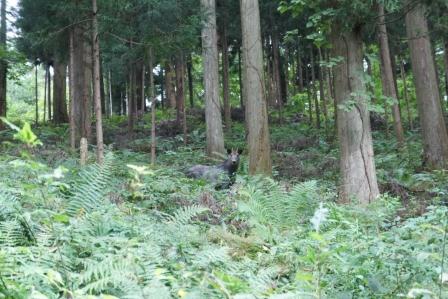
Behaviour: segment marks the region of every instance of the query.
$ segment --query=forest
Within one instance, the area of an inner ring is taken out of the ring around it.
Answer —
[[[0,0],[0,299],[163,299],[167,298],[280,299],[313,299],[401,298],[448,299],[448,129],[448,0]]]

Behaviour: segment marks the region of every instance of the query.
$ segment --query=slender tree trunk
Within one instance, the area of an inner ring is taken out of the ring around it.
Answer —
[[[229,58],[227,38],[227,30],[224,26],[222,37],[222,75],[223,93],[224,113],[225,127],[227,132],[231,132],[231,108],[230,101],[229,66]]]
[[[131,136],[133,135],[135,119],[135,114],[136,114],[134,110],[135,104],[134,106],[135,96],[135,75],[134,66],[133,64],[129,70],[129,74],[128,95],[127,97],[128,101],[127,105],[128,121],[128,131]]]
[[[59,59],[60,58],[55,58],[53,67],[54,71],[53,98],[53,119],[56,124],[64,123],[68,122],[67,106],[66,97],[66,64]]]
[[[7,113],[7,101],[6,97],[7,85],[7,70],[8,66],[6,60],[2,59],[0,62],[0,117],[6,117]],[[6,40],[7,38],[6,34],[7,32],[6,13],[6,0],[1,0],[0,17],[1,18],[0,25],[0,48],[1,46],[5,52],[7,48]],[[4,127],[0,119],[0,129],[1,131]],[[38,121],[38,116],[36,119],[36,124]]]
[[[379,41],[380,45],[381,67],[381,74],[383,91],[384,95],[391,98],[395,101],[392,105],[392,112],[394,129],[397,140],[398,146],[400,148],[404,146],[404,134],[402,125],[400,112],[398,104],[398,95],[394,79],[392,64],[389,47],[389,43],[388,39],[387,28],[385,22],[385,15],[384,7],[382,4],[378,4],[378,11],[379,17],[378,21]]]
[[[106,108],[107,108],[106,100],[105,83],[104,77],[102,57],[100,55],[100,90],[101,102],[101,106],[102,114],[106,116],[107,116]]]
[[[159,74],[160,76],[160,88],[161,104],[161,108],[164,109],[165,109],[165,104],[166,98],[164,93],[165,93],[165,74],[164,70],[162,69]]]
[[[75,63],[75,59],[74,36],[74,29],[70,29],[69,48],[69,54],[70,58],[69,67],[69,87],[70,103],[69,107],[70,113],[69,117],[70,129],[70,146],[73,151],[76,149],[76,135],[78,130],[76,126],[76,122],[75,118],[76,116],[75,91],[76,86],[75,81],[75,71],[74,67]]]
[[[52,81],[50,69],[50,65],[47,65],[48,74],[47,85],[48,83],[47,92],[47,101],[48,117],[48,121],[50,121],[53,119],[52,112],[52,108],[51,110],[52,104],[52,98],[51,81]]]
[[[331,36],[334,57],[341,57],[345,59],[334,67],[335,89],[335,96],[338,104],[342,106],[347,105],[347,101],[354,101],[354,105],[350,105],[350,109],[338,109],[337,124],[341,155],[340,162],[341,175],[340,202],[348,202],[353,199],[358,200],[360,204],[367,204],[376,199],[379,194],[374,159],[369,114],[364,96],[366,89],[365,85],[360,75],[363,71],[362,39],[358,28],[350,32],[342,32],[340,24],[333,24]]]
[[[83,34],[82,38],[83,52],[83,59],[84,61],[82,65],[84,74],[82,78],[84,80],[83,84],[82,93],[82,106],[83,124],[82,131],[83,129],[82,137],[86,137],[88,141],[91,141],[91,134],[92,112],[92,83],[93,79],[92,66],[92,47]],[[91,41],[91,36],[87,37]],[[89,31],[86,29],[85,34]]]
[[[410,131],[411,130],[413,130],[413,124],[412,117],[409,100],[408,92],[407,88],[407,84],[406,75],[404,67],[404,62],[402,59],[400,62],[400,66],[401,76],[403,84],[403,97],[405,101],[408,119],[408,123]]]
[[[447,100],[447,103],[446,103],[448,106],[448,39],[446,39],[444,43],[444,63],[445,81],[445,96]]]
[[[324,81],[326,76],[325,75],[325,71],[323,66],[322,65],[323,59],[322,52],[320,47],[318,47],[319,61],[320,59],[319,68],[319,90],[320,100],[322,104],[324,117],[325,119],[325,129],[327,132],[328,126],[328,118],[327,103],[325,94]]]
[[[45,66],[44,81],[44,103],[43,112],[44,112],[43,117],[43,121],[44,125],[46,123],[47,107],[47,89],[48,85],[49,69],[48,65]]]
[[[187,137],[187,128],[185,108],[184,78],[185,74],[184,69],[184,54],[180,51],[176,57],[175,75],[176,73],[176,97],[177,119],[177,123],[181,125],[183,129],[184,138],[184,142],[185,146],[188,142]]]
[[[94,102],[96,119],[96,127],[97,149],[97,160],[98,164],[103,164],[104,160],[104,148],[103,137],[102,118],[101,95],[101,82],[100,75],[101,77],[100,62],[100,50],[98,30],[97,10],[97,0],[92,0],[92,12],[93,14],[92,27],[93,59],[93,74],[94,78],[93,87]]]
[[[239,83],[240,105],[241,109],[244,109],[244,104],[243,87],[242,68],[242,57],[241,48],[238,48],[238,69]]]
[[[258,0],[246,0],[240,2],[241,10],[241,14],[244,72],[244,88],[243,92],[246,105],[247,136],[249,153],[249,173],[254,174],[258,173],[270,175],[272,171],[272,167],[270,153],[270,141],[268,124],[268,120],[264,90],[263,67],[263,57],[261,39],[259,7]]]
[[[284,104],[288,102],[289,92],[289,66],[290,52],[288,47],[286,47],[285,50],[284,65],[283,63],[279,64],[281,65],[282,73],[281,71],[282,77],[281,75],[282,81],[282,91],[283,89],[282,96],[282,103]],[[292,60],[292,66],[293,64],[293,58]]]
[[[38,98],[38,65],[36,61],[35,68],[35,125],[38,126],[39,119]]]
[[[429,168],[446,168],[448,165],[448,137],[445,122],[443,118],[436,72],[432,53],[427,21],[425,16],[426,8],[422,3],[414,4],[413,1],[408,0],[406,5],[413,5],[413,9],[409,10],[406,15],[406,26],[407,34],[411,56],[412,67],[414,75],[418,107],[422,131],[424,148],[424,165]]]
[[[193,67],[192,62],[192,58],[191,54],[189,54],[187,62],[187,71],[188,81],[189,93],[190,107],[192,108],[194,107],[193,82],[193,77],[192,73]]]
[[[273,71],[274,87],[274,91],[275,101],[278,111],[279,109],[280,123],[284,122],[283,121],[283,114],[282,116],[283,108],[283,104],[281,84],[280,67],[279,41],[277,29],[274,30],[272,37],[272,43],[273,65]]]
[[[322,128],[321,127],[321,126],[320,105],[318,99],[317,91],[316,86],[315,64],[313,46],[310,46],[310,55],[311,63],[310,61],[311,73],[311,77],[312,91],[315,105],[316,119],[316,124],[318,129]]]
[[[224,154],[224,140],[222,127],[221,108],[219,97],[219,71],[218,54],[217,41],[215,0],[201,0],[201,5],[206,15],[206,20],[202,30],[202,44],[203,60],[204,76],[205,98],[206,135],[207,137],[207,156],[213,156],[217,153]]]
[[[310,90],[310,83],[308,79],[309,79],[309,73],[308,68],[309,67],[305,66],[305,70],[306,86],[307,98],[308,102],[309,116],[309,125],[312,126],[313,124],[313,111],[312,98]]]
[[[298,37],[297,46],[297,75],[299,92],[303,92],[304,88],[303,71],[303,64],[300,49],[300,45],[301,45],[300,41],[300,37]]]
[[[108,115],[112,116],[113,114],[113,98],[112,85],[112,81],[111,72],[109,69],[108,74],[108,80],[109,98],[109,108],[110,114]]]
[[[149,49],[148,62],[149,84],[149,97],[151,104],[151,164],[155,166],[156,154],[156,101],[154,84],[153,65],[153,52],[152,48]]]
[[[146,105],[145,88],[145,81],[146,69],[145,65],[143,65],[141,75],[141,106],[142,118],[147,109],[146,110]]]

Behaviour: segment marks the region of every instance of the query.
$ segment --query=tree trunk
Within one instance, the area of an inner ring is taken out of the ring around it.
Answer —
[[[128,131],[131,136],[133,135],[135,119],[136,114],[134,109],[135,107],[134,103],[135,99],[135,72],[134,65],[132,65],[129,70],[129,74],[128,95],[127,97],[128,101],[127,105],[128,121]]]
[[[223,93],[224,113],[225,127],[227,132],[231,132],[231,112],[230,97],[229,74],[229,57],[227,37],[227,31],[224,26],[222,37],[222,75]]]
[[[242,68],[242,56],[241,49],[239,46],[238,51],[238,67],[239,85],[240,104],[240,108],[243,109],[244,109],[244,104],[243,87]]]
[[[282,90],[281,86],[280,65],[279,42],[279,38],[277,30],[275,28],[272,37],[272,45],[273,63],[274,95],[275,99],[275,103],[279,111],[280,123],[284,122],[283,121],[283,117],[282,113],[283,107]]]
[[[100,55],[100,88],[101,100],[101,104],[102,114],[106,116],[107,118],[107,107],[106,100],[105,81],[104,77],[102,57]]]
[[[154,84],[153,65],[153,52],[152,48],[149,49],[148,62],[149,84],[149,97],[151,104],[151,164],[155,166],[156,154],[156,101]]]
[[[321,127],[320,107],[318,99],[317,91],[315,82],[316,82],[315,68],[315,64],[313,46],[310,46],[310,57],[311,77],[312,91],[315,105],[316,119],[316,124],[318,129],[322,128]]]
[[[100,50],[98,28],[97,11],[98,13],[97,4],[97,0],[92,0],[92,11],[93,15],[92,26],[93,60],[92,62],[93,66],[93,74],[94,78],[93,87],[94,102],[96,121],[96,127],[97,149],[97,164],[103,164],[104,160],[104,146],[103,139],[102,118],[101,95],[101,83],[100,54]]]
[[[70,146],[73,151],[76,149],[76,135],[78,131],[76,124],[76,115],[75,92],[76,85],[75,82],[75,66],[74,68],[75,62],[74,33],[74,29],[70,29],[69,48],[69,54],[70,58],[69,67],[69,90],[70,102],[69,109],[70,113],[69,116],[70,138]]]
[[[185,105],[184,82],[184,55],[180,51],[176,57],[175,73],[176,75],[176,105],[177,111],[176,115],[177,123],[182,126],[183,130],[184,138],[184,144],[186,145],[188,141],[187,138],[187,127],[186,120]]]
[[[378,6],[379,21],[378,25],[379,37],[380,48],[381,64],[381,73],[383,92],[386,97],[392,98],[394,102],[392,106],[392,112],[394,129],[397,140],[398,146],[400,148],[404,146],[404,135],[398,103],[398,95],[397,90],[395,84],[390,53],[387,29],[385,22],[385,15],[384,7],[381,3]]]
[[[7,113],[7,101],[6,97],[7,85],[7,67],[8,69],[7,63],[3,58],[0,62],[0,117],[6,117]],[[1,46],[5,52],[7,47],[6,40],[7,27],[6,18],[6,0],[1,0],[1,4],[0,19],[1,17],[0,26],[0,48]],[[0,119],[0,130],[5,128]]]
[[[244,69],[243,67],[244,88],[243,92],[245,100],[247,129],[247,135],[249,154],[249,174],[255,174],[259,173],[270,175],[272,172],[272,167],[270,153],[270,142],[266,104],[264,90],[263,57],[261,41],[259,7],[258,0],[247,0],[240,1],[241,11],[243,54]]]
[[[348,202],[353,199],[358,200],[360,204],[367,204],[376,199],[379,194],[375,167],[369,116],[365,95],[366,87],[360,75],[363,71],[363,64],[362,41],[359,28],[349,32],[341,32],[340,24],[333,24],[331,36],[334,57],[341,57],[345,59],[334,67],[335,98],[339,106],[347,106],[352,100],[355,105],[350,105],[345,109],[338,109],[337,124],[341,155],[340,162],[341,177],[340,196],[340,202]]]
[[[49,66],[47,65],[45,66],[44,81],[44,99],[43,116],[43,121],[44,125],[46,123],[47,107],[47,90],[48,84],[49,70]],[[36,80],[36,84],[37,86],[37,82]]]
[[[60,58],[55,58],[53,66],[54,72],[53,97],[53,119],[56,124],[66,123],[68,120],[67,108],[66,95],[66,64],[59,59]]]
[[[303,66],[301,54],[300,49],[300,37],[298,37],[297,46],[297,75],[299,92],[303,92],[304,87],[303,72]]]
[[[407,1],[407,5],[414,5],[412,10],[409,10],[406,15],[406,26],[407,34],[411,56],[411,60],[414,77],[418,107],[422,131],[424,148],[424,165],[429,168],[446,168],[448,165],[448,138],[446,126],[443,118],[436,72],[432,53],[427,21],[425,15],[426,8],[422,3],[415,4],[411,1]]]
[[[444,43],[444,63],[445,81],[445,94],[447,101],[447,106],[448,104],[448,38]]]
[[[405,101],[408,118],[408,123],[410,131],[411,130],[413,130],[413,124],[411,111],[410,106],[408,93],[407,88],[407,84],[406,75],[404,67],[404,62],[402,59],[400,62],[400,66],[401,76],[403,84],[403,97]]]
[[[312,98],[310,90],[310,84],[309,79],[308,81],[309,75],[308,66],[305,66],[305,70],[306,86],[307,98],[308,102],[309,120],[309,125],[312,126],[313,124],[313,113]]]
[[[324,117],[325,119],[325,129],[327,132],[328,126],[328,118],[327,103],[325,94],[324,81],[326,76],[325,75],[325,70],[323,66],[322,65],[323,59],[322,52],[320,47],[318,47],[319,61],[320,59],[319,68],[319,90],[320,100],[322,104]]]
[[[82,137],[86,137],[89,142],[91,138],[92,98],[92,83],[93,79],[92,66],[92,47],[88,41],[84,38],[84,34],[81,35],[82,40],[83,62],[82,64],[83,68],[82,72],[84,73],[82,77],[83,81],[82,94],[82,118],[83,116],[82,125]],[[86,28],[84,33],[88,34],[88,29]],[[89,40],[91,40],[91,36],[89,36]]]
[[[109,104],[109,115],[112,116],[113,114],[113,99],[112,82],[111,72],[109,69],[108,74],[108,86]]]
[[[52,104],[52,98],[51,81],[52,81],[50,69],[50,65],[48,63],[47,68],[47,72],[48,76],[47,81],[48,86],[47,87],[47,101],[48,117],[48,121],[51,121],[53,117],[52,116],[52,108],[51,110]]]
[[[187,62],[187,73],[188,79],[189,95],[190,107],[193,108],[194,106],[193,84],[193,80],[192,69],[193,69],[192,60],[191,54],[190,53]]]
[[[202,31],[202,44],[203,60],[204,76],[205,98],[206,135],[207,137],[207,155],[211,157],[218,153],[224,154],[224,140],[222,127],[221,108],[219,96],[219,73],[218,54],[217,41],[215,0],[201,0],[201,5],[206,15],[206,19]]]
[[[39,119],[38,98],[38,65],[36,61],[35,68],[35,125],[38,126]],[[1,122],[0,125],[1,127]]]
[[[165,68],[165,85],[167,101],[169,107],[173,109],[177,108],[176,100],[176,96],[174,88],[174,79],[173,68],[171,64],[172,63],[166,63]]]

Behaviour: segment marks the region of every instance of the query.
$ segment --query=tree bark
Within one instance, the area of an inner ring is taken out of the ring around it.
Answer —
[[[239,85],[240,104],[240,108],[243,109],[244,109],[244,104],[243,87],[242,68],[242,52],[240,46],[238,49],[238,67]]]
[[[317,91],[315,83],[316,83],[315,66],[315,64],[313,46],[311,44],[310,49],[310,58],[311,76],[312,92],[314,100],[316,116],[316,124],[318,129],[322,128],[321,127],[321,126],[320,105],[318,99]]]
[[[47,87],[47,101],[48,121],[51,121],[52,119],[52,108],[51,110],[52,104],[52,96],[51,83],[52,79],[51,78],[50,66],[51,65],[47,64],[47,77],[48,75],[47,82],[48,86]]]
[[[100,50],[98,28],[98,22],[97,15],[98,11],[97,4],[97,0],[92,0],[92,11],[93,15],[92,26],[93,60],[92,62],[93,66],[93,74],[94,78],[93,87],[94,102],[96,121],[96,127],[97,149],[97,164],[103,164],[104,160],[104,148],[103,137],[102,118],[101,95],[101,83],[100,54]]]
[[[216,13],[215,0],[201,0],[201,6],[207,16],[202,29],[202,48],[204,75],[205,99],[206,134],[207,140],[207,155],[211,157],[217,153],[221,154],[225,153],[221,113],[221,108],[219,96],[219,74],[218,53],[217,42],[216,19]]]
[[[66,65],[63,61],[55,57],[53,65],[54,72],[53,97],[53,117],[54,123],[59,124],[68,122],[67,104],[66,99]]]
[[[272,70],[273,70],[274,91],[275,103],[279,111],[280,123],[284,122],[283,121],[283,106],[282,91],[281,84],[280,65],[279,42],[279,38],[278,33],[275,27],[272,36],[272,48],[273,62],[273,66]]]
[[[6,96],[7,92],[7,70],[8,66],[6,60],[2,59],[0,61],[0,117],[6,117],[7,113],[7,101]],[[7,40],[6,32],[7,34],[6,11],[6,0],[1,0],[0,17],[1,18],[0,25],[0,46],[5,50],[7,49],[6,38]],[[0,131],[5,127],[0,119]]]
[[[169,62],[165,64],[165,86],[167,102],[169,107],[173,109],[177,108],[176,100],[176,96],[174,88],[174,78],[173,69],[172,65]]]
[[[300,37],[298,37],[297,46],[297,80],[299,92],[303,92],[304,87],[303,72],[303,66],[301,54],[300,49]]]
[[[136,111],[134,110],[135,106],[134,102],[135,100],[135,74],[134,65],[132,65],[129,70],[129,74],[128,95],[127,97],[128,101],[127,105],[128,121],[128,131],[131,136],[133,135],[135,119]]]
[[[400,68],[401,76],[403,84],[403,99],[404,97],[407,112],[409,129],[412,130],[413,130],[413,124],[411,111],[410,106],[408,93],[407,88],[407,84],[406,75],[404,67],[404,62],[402,59],[400,62]]]
[[[225,127],[227,132],[231,132],[231,114],[230,95],[229,72],[229,57],[227,35],[227,30],[224,25],[222,36],[222,75],[223,93],[224,113]]]
[[[320,59],[319,68],[319,90],[320,100],[322,104],[324,117],[325,119],[325,129],[327,132],[328,126],[328,117],[327,102],[325,94],[324,79],[325,81],[325,70],[323,66],[322,65],[323,59],[322,52],[320,47],[318,47],[319,61]]]
[[[312,98],[310,90],[310,84],[309,79],[308,81],[309,75],[308,66],[305,66],[305,70],[306,86],[307,98],[308,102],[309,120],[309,125],[312,126],[313,124],[313,111]]]
[[[271,175],[272,171],[272,164],[270,154],[270,142],[267,111],[264,90],[263,57],[261,40],[259,6],[258,0],[240,0],[241,12],[243,55],[244,68],[243,69],[244,87],[243,92],[245,100],[247,129],[247,136],[249,152],[249,174],[259,174]]]
[[[378,21],[379,41],[380,46],[381,66],[381,74],[383,91],[384,95],[394,100],[392,107],[393,124],[398,146],[399,148],[403,147],[405,142],[403,129],[401,121],[401,117],[399,108],[398,103],[398,95],[396,87],[393,73],[392,64],[390,53],[388,37],[384,13],[385,15],[384,7],[381,3],[378,6],[378,11],[379,17]]]
[[[444,43],[444,63],[445,81],[445,95],[448,101],[448,98],[448,39],[446,39]],[[448,103],[447,101],[447,105],[448,105]],[[447,106],[447,110],[448,110],[448,108]]]
[[[148,60],[149,85],[149,98],[151,102],[151,164],[155,166],[156,154],[156,101],[154,84],[153,65],[153,52],[152,48],[149,49]]]
[[[70,112],[69,117],[70,139],[70,148],[74,151],[76,147],[76,135],[78,130],[76,126],[76,118],[75,120],[76,115],[75,92],[76,85],[75,82],[75,74],[74,69],[75,61],[74,30],[72,29],[70,30],[69,45],[69,54],[70,58],[69,67],[69,91],[70,101],[69,108]]]
[[[187,61],[187,73],[188,79],[189,95],[190,107],[193,108],[194,106],[193,80],[193,76],[192,71],[193,70],[192,59],[191,54],[189,54]]]
[[[184,54],[180,51],[176,57],[175,69],[176,79],[176,109],[177,111],[176,115],[177,123],[182,126],[183,130],[184,138],[184,142],[185,146],[188,142],[187,137],[187,126],[186,121],[185,104],[184,81],[185,72],[184,69]]]
[[[425,16],[426,8],[422,3],[414,4],[413,1],[407,1],[407,5],[414,5],[413,9],[409,10],[406,15],[406,27],[407,35],[411,56],[411,60],[414,77],[418,107],[422,131],[424,148],[424,165],[430,169],[437,168],[446,168],[448,165],[448,138],[446,126],[443,118],[438,85],[436,73],[428,29],[427,21]]]
[[[335,98],[339,106],[345,107],[337,109],[337,124],[341,155],[340,160],[341,181],[340,192],[340,202],[348,202],[353,199],[364,205],[369,203],[376,199],[379,194],[374,159],[369,114],[367,107],[366,87],[362,80],[363,66],[362,40],[359,27],[349,32],[341,32],[341,24],[333,24],[331,35],[334,57],[344,57],[343,61],[334,67]],[[348,104],[353,101],[353,105]]]

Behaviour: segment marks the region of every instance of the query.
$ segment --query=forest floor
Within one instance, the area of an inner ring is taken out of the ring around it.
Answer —
[[[290,115],[284,126],[272,119],[271,140],[274,169],[273,179],[247,176],[247,155],[243,152],[236,182],[230,189],[216,190],[205,181],[187,178],[184,173],[188,167],[197,164],[217,164],[222,161],[208,159],[204,154],[205,132],[201,117],[189,117],[189,138],[186,146],[166,113],[159,113],[156,167],[150,167],[150,122],[148,116],[138,122],[133,137],[128,136],[125,118],[115,116],[105,121],[105,143],[110,144],[104,167],[95,166],[92,148],[87,168],[79,167],[77,153],[72,153],[67,146],[68,127],[41,127],[32,129],[44,145],[33,148],[18,144],[11,131],[1,133],[0,178],[0,245],[0,298],[97,298],[88,296],[110,295],[120,298],[448,298],[448,273],[443,264],[447,226],[448,173],[443,171],[426,172],[421,169],[421,145],[417,132],[407,132],[407,148],[398,151],[394,142],[380,130],[373,133],[378,178],[383,196],[366,209],[353,205],[337,205],[338,167],[338,149],[330,131],[313,129],[298,116]],[[226,148],[245,148],[244,124],[235,121],[231,133],[226,134]]]

